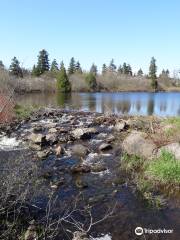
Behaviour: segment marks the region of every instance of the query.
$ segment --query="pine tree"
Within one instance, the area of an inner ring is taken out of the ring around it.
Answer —
[[[109,67],[109,71],[113,72],[116,71],[116,67],[117,68],[115,64],[114,65],[114,60],[113,58],[110,62]]]
[[[107,72],[107,68],[106,64],[103,64],[102,67],[102,74],[105,74]]]
[[[128,66],[124,61],[122,69],[124,75],[125,73],[127,75],[129,73]]]
[[[88,73],[85,79],[90,89],[91,90],[95,90],[97,88],[97,84],[95,74],[91,72],[89,73]]]
[[[56,59],[54,59],[51,64],[51,66],[50,71],[52,72],[56,72],[60,69],[58,69],[58,65]]]
[[[0,69],[4,69],[5,66],[4,65],[2,60],[0,60]]]
[[[82,74],[82,69],[80,64],[78,60],[75,65],[75,72]]]
[[[138,76],[143,76],[143,72],[141,68],[140,68],[137,73]]]
[[[132,69],[129,63],[127,66],[127,74],[131,76],[132,76]]]
[[[157,77],[156,72],[157,72],[156,59],[153,57],[152,57],[149,68],[149,76],[151,80],[151,85],[154,90],[156,90],[158,85],[157,81]]]
[[[123,67],[120,65],[118,68],[118,72],[119,74],[123,74]]]
[[[31,72],[32,76],[37,77],[41,75],[40,71],[39,70],[36,65],[33,65],[32,74]]]
[[[63,62],[61,62],[61,66],[60,71],[58,71],[57,75],[56,79],[57,77],[57,87],[58,91],[63,92],[70,92],[71,90],[71,85],[69,81],[68,77],[66,73],[66,70],[64,66]]]
[[[23,77],[22,68],[21,70],[20,63],[16,57],[15,56],[12,60],[11,64],[9,68],[9,72],[13,75],[17,77]]]
[[[96,77],[97,73],[97,66],[93,63],[90,69],[90,73],[93,73]]]
[[[69,67],[68,70],[68,74],[70,75],[74,73],[75,73],[75,60],[73,56],[70,61]]]
[[[35,67],[39,70],[37,70],[40,74],[40,75],[47,71],[49,71],[49,65],[48,52],[44,49],[40,51],[38,56],[38,60],[37,67]]]
[[[64,67],[65,69],[64,63],[62,60],[60,63],[60,70],[59,68],[60,72]]]
[[[169,77],[170,72],[169,71],[167,68],[166,72],[166,76]]]

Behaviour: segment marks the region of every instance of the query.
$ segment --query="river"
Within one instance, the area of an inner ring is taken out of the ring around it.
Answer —
[[[37,93],[21,95],[17,96],[17,100],[18,104],[27,105],[44,106],[59,107],[67,109],[77,109],[85,111],[90,111],[108,114],[109,113],[112,114],[113,113],[121,115],[141,115],[146,116],[150,115],[163,116],[180,116],[180,92],[160,92],[156,93],[142,92],[130,92],[108,93],[101,93],[77,93],[65,94],[61,93],[57,94],[47,94]]]

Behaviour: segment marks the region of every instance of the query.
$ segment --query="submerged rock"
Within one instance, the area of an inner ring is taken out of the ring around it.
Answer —
[[[57,145],[55,149],[54,149],[56,156],[59,156],[64,153],[64,150],[62,146],[61,145]]]
[[[73,145],[71,149],[73,153],[74,154],[79,156],[83,156],[82,157],[87,155],[89,151],[87,147],[86,147],[81,144],[76,144],[74,145]]]
[[[101,151],[104,151],[112,149],[112,146],[108,143],[102,143],[99,147],[100,152]]]
[[[127,136],[123,142],[122,146],[124,151],[131,155],[135,155],[144,158],[151,158],[153,155],[156,149],[156,146],[151,140],[147,139],[147,134],[143,132],[133,131]]]
[[[91,170],[90,166],[86,165],[84,165],[78,164],[80,165],[76,165],[71,168],[71,172],[74,173],[87,173],[91,171]]]

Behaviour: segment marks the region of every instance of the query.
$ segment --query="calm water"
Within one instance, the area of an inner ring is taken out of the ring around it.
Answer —
[[[78,109],[86,111],[94,111],[102,113],[112,113],[130,115],[147,115],[170,116],[180,116],[180,92],[162,92],[158,93],[136,92],[124,92],[120,93],[88,93],[54,94],[44,94],[36,93],[23,95],[16,97],[19,104],[27,105],[50,106],[57,107],[57,106],[68,109]]]

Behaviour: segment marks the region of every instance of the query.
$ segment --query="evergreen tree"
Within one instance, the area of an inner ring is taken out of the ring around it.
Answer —
[[[140,68],[137,73],[138,76],[143,76],[143,72],[141,68]]]
[[[37,77],[41,75],[41,74],[39,70],[36,65],[33,65],[32,73],[32,77],[33,76]]]
[[[75,72],[82,74],[80,73],[82,73],[82,69],[80,64],[78,60],[75,65]]]
[[[123,73],[124,74],[128,74],[129,73],[128,66],[124,61],[122,69]]]
[[[167,68],[166,72],[166,76],[169,77],[170,72],[169,71]]]
[[[22,68],[21,70],[20,63],[16,57],[15,56],[12,60],[11,64],[9,68],[9,72],[13,75],[17,77],[23,77]]]
[[[127,66],[127,74],[131,76],[132,76],[132,69],[129,63]]]
[[[68,74],[70,75],[74,73],[75,73],[76,68],[75,67],[75,60],[73,56],[70,61],[70,62],[68,70]]]
[[[95,74],[91,72],[89,73],[88,73],[85,79],[88,85],[91,90],[95,90],[97,88],[97,84]]]
[[[52,72],[56,72],[60,69],[58,69],[58,65],[56,59],[54,59],[51,64],[51,66],[50,71]]]
[[[0,69],[4,69],[5,66],[4,65],[2,60],[0,60]]]
[[[37,67],[35,67],[39,70],[37,70],[40,74],[40,75],[47,71],[49,71],[49,65],[48,52],[44,49],[40,51],[38,56],[38,60]]]
[[[97,66],[93,63],[90,69],[90,73],[93,73],[96,77],[97,73]]]
[[[62,60],[60,63],[60,72],[64,67],[65,69],[64,63]]]
[[[106,64],[103,64],[102,67],[102,74],[105,74],[107,72],[107,68]]]
[[[58,71],[57,75],[56,79],[57,77],[57,87],[58,91],[63,92],[70,92],[71,90],[71,85],[68,78],[67,73],[66,75],[66,70],[64,66],[63,62],[61,62],[61,67],[60,71]]]
[[[149,68],[149,76],[151,80],[151,85],[154,90],[158,89],[157,88],[157,84],[158,86],[157,81],[157,74],[156,76],[157,71],[156,60],[154,57],[152,57]]]
[[[110,62],[109,67],[109,71],[113,72],[116,71],[116,67],[117,68],[115,64],[114,65],[114,60],[113,58]]]
[[[118,72],[119,74],[123,74],[123,67],[120,65],[118,68]]]

